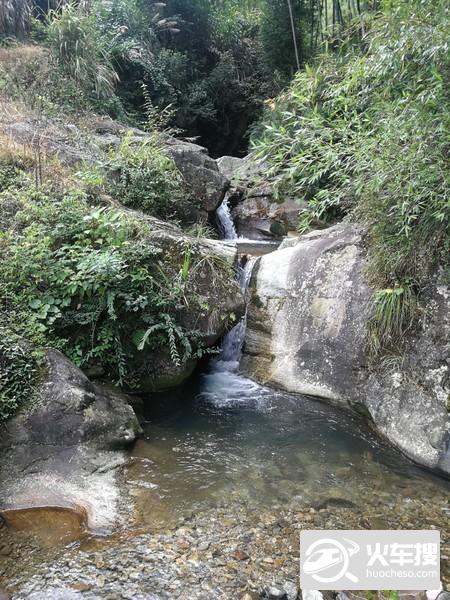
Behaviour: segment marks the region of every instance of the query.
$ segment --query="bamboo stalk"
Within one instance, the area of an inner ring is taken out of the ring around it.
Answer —
[[[289,10],[291,26],[294,45],[297,70],[300,70],[300,62],[297,42],[295,25],[292,8],[291,0],[287,0]]]

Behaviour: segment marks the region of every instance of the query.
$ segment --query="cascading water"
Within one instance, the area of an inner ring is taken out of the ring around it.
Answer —
[[[226,195],[222,203],[216,211],[216,218],[220,233],[222,234],[222,239],[230,240],[238,238],[236,229],[234,225],[229,204],[228,195]]]
[[[214,370],[218,371],[233,372],[238,371],[246,330],[246,313],[239,322],[224,338],[220,355],[214,363]],[[238,280],[242,293],[246,296],[256,258],[250,258],[243,267],[239,267],[238,274]]]
[[[246,324],[246,314],[240,321],[224,338],[220,355],[213,363],[213,371],[236,372],[238,369],[245,336]],[[217,223],[223,239],[230,240],[237,239],[238,237],[232,218],[227,194],[216,212]],[[238,281],[241,291],[246,295],[255,259],[251,258],[246,262],[244,266],[239,266],[238,271]]]

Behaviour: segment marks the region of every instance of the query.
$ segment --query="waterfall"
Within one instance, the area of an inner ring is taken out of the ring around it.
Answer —
[[[221,371],[234,372],[238,370],[244,342],[247,322],[247,313],[241,319],[224,338],[220,355],[214,362],[214,370]],[[250,258],[244,266],[239,266],[238,275],[238,282],[245,297],[246,296],[256,258]]]
[[[231,216],[231,212],[228,199],[228,195],[226,195],[222,203],[216,211],[216,217],[218,226],[223,239],[229,240],[232,239],[237,239],[237,233]]]

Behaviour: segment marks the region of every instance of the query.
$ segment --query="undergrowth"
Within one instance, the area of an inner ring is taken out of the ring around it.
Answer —
[[[61,185],[53,181],[36,188],[32,175],[9,167],[0,198],[0,324],[7,323],[10,335],[3,337],[3,345],[0,349],[0,419],[5,418],[30,399],[33,380],[35,388],[38,382],[33,348],[53,347],[60,350],[81,368],[101,367],[105,375],[123,387],[132,388],[151,370],[153,353],[163,352],[178,366],[208,351],[196,319],[203,318],[228,320],[231,316],[221,314],[221,308],[207,305],[210,282],[232,282],[231,267],[197,247],[198,241],[180,238],[180,243],[165,247],[153,242],[153,233],[149,222],[137,213],[118,208],[100,194],[109,178],[100,170],[84,167],[72,175],[71,187],[63,191]],[[165,202],[170,203],[172,196],[167,196]]]
[[[181,206],[186,196],[181,175],[173,160],[163,148],[160,137],[156,133],[152,133],[142,142],[137,145],[133,143],[133,139],[131,133],[125,136],[118,150],[112,153],[109,165],[110,168],[117,172],[117,178],[111,181],[110,193],[118,198],[122,204],[142,210],[156,217],[167,219],[173,218],[181,210]]]
[[[367,23],[367,33],[360,44],[344,48],[341,52],[322,56],[318,62],[298,74],[290,87],[277,101],[253,136],[253,149],[257,157],[266,161],[268,174],[278,196],[305,199],[307,204],[300,217],[299,229],[302,233],[313,227],[331,224],[346,217],[367,225],[370,260],[367,277],[374,288],[374,310],[368,333],[368,352],[374,358],[400,350],[406,334],[413,326],[420,312],[420,297],[430,274],[439,265],[448,264],[450,211],[447,170],[448,138],[448,82],[449,68],[448,40],[450,32],[449,5],[441,0],[426,2],[396,3],[389,14],[379,14]]]
[[[42,352],[33,349],[19,336],[8,327],[0,324],[0,421],[13,415],[21,406],[32,403],[37,393],[37,384],[39,380],[43,359]]]

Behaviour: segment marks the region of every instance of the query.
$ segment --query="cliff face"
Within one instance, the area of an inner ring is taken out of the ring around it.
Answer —
[[[298,393],[313,395],[365,414],[379,432],[413,460],[427,467],[450,474],[449,443],[449,426],[447,409],[448,387],[449,293],[436,276],[430,283],[427,302],[428,309],[413,337],[408,341],[403,360],[394,366],[368,367],[365,356],[366,327],[371,314],[371,291],[364,279],[366,254],[362,240],[363,231],[352,225],[339,225],[285,242],[280,249],[260,259],[252,279],[252,294],[248,314],[248,324],[242,368],[249,375],[265,383]]]

